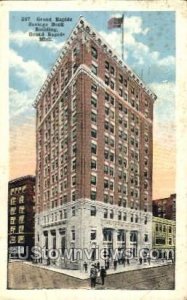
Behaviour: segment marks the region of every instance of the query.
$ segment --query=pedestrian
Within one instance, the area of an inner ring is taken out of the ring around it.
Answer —
[[[109,259],[107,259],[106,262],[106,270],[110,269],[109,268],[110,262],[109,264]]]
[[[117,268],[117,260],[115,258],[114,263],[114,270],[118,269]]]
[[[87,272],[88,265],[87,262],[84,262],[83,267],[84,267],[84,271]]]
[[[96,267],[97,265],[98,272],[100,269],[100,262],[98,261]]]
[[[126,264],[126,257],[124,257],[123,262],[124,268]]]
[[[50,265],[50,257],[47,257],[47,265]]]
[[[130,265],[130,261],[128,257],[127,260],[127,264]]]
[[[142,257],[140,255],[139,260],[140,266],[142,263]]]
[[[101,284],[104,285],[106,274],[106,270],[102,265],[101,267],[100,274],[101,280]]]
[[[92,265],[90,271],[90,276],[91,288],[94,288],[96,284],[97,274],[97,270],[94,265]]]

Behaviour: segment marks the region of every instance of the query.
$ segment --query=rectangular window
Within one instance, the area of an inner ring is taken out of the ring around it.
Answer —
[[[120,210],[118,213],[118,220],[121,220],[122,216],[122,214]]]
[[[119,92],[119,94],[122,98],[123,94],[123,91],[120,87]]]
[[[91,137],[96,138],[97,138],[97,130],[93,128],[91,128]]]
[[[92,175],[91,176],[91,183],[92,185],[96,185],[96,176]]]
[[[123,83],[123,77],[120,73],[119,75],[119,82],[122,83]]]
[[[93,47],[91,49],[91,53],[93,58],[97,59],[98,57],[97,49]]]
[[[24,196],[22,194],[19,199],[19,203],[21,204],[22,203],[23,205],[24,201]]]
[[[104,188],[109,188],[109,182],[106,178],[104,181]]]
[[[20,215],[22,216],[19,216],[19,222],[20,224],[24,223],[24,215]]]
[[[65,219],[67,219],[67,210],[65,209],[63,210],[64,218]]]
[[[73,171],[76,170],[76,160],[73,160],[72,165],[72,169]]]
[[[72,235],[72,240],[75,240],[75,230],[73,230],[71,231]]]
[[[93,123],[97,123],[97,115],[93,112],[91,112],[91,120]]]
[[[115,100],[113,96],[112,97],[111,95],[110,100],[111,105],[114,105],[114,100]]]
[[[115,73],[114,67],[112,66],[111,65],[110,72],[113,76]]]
[[[91,192],[90,196],[91,200],[96,200],[96,191],[91,191]]]
[[[105,69],[108,70],[109,70],[109,62],[107,61],[105,61]]]
[[[108,218],[108,210],[106,209],[104,209],[104,218]]]
[[[91,162],[91,169],[97,169],[97,161],[94,159],[92,159]]]
[[[93,143],[91,145],[91,153],[96,154],[97,152],[97,145]]]
[[[72,201],[75,201],[76,197],[75,192],[74,190],[72,193]]]
[[[16,243],[16,236],[10,236],[10,243]]]
[[[96,238],[96,230],[91,230],[90,240],[91,238],[91,240],[95,240]]]
[[[16,232],[16,227],[15,226],[11,226],[10,229],[10,233],[13,234]]]
[[[109,194],[104,194],[104,202],[107,203],[108,203],[109,196],[107,195]]]
[[[16,207],[11,207],[10,210],[10,214],[12,215],[16,214]]]
[[[131,89],[131,94],[133,94],[134,96],[135,90],[132,86]]]
[[[25,212],[25,207],[24,206],[20,206],[19,208],[19,212],[20,214]]]
[[[24,243],[25,241],[25,237],[23,235],[19,235],[21,236],[18,236],[18,243]]]
[[[133,213],[131,216],[131,222],[133,222]]]
[[[109,85],[109,77],[105,75],[105,84],[108,85]]]
[[[111,79],[110,86],[113,91],[115,87],[115,86],[113,81]]]
[[[76,184],[76,176],[72,176],[72,186],[75,186]]]
[[[110,98],[109,94],[107,93],[105,93],[105,100],[108,102]]]
[[[107,174],[109,173],[109,167],[106,165],[104,165],[104,173]]]
[[[90,215],[92,216],[96,216],[96,207],[95,206],[91,206]]]
[[[96,76],[97,74],[97,67],[96,66],[92,64],[91,67],[92,74],[93,72]]]
[[[147,242],[148,242],[148,234],[145,234],[144,237],[144,241]]]
[[[110,111],[108,107],[105,107],[105,113],[108,117],[109,114],[109,110]]]
[[[114,217],[114,211],[112,209],[110,212],[110,219],[113,219]]]
[[[95,97],[91,97],[91,106],[95,108],[97,108],[97,99]]]
[[[97,91],[97,85],[93,83],[91,86],[91,88],[92,92],[96,93]]]
[[[23,233],[24,231],[24,226],[22,225],[23,226],[19,226],[19,233]]]
[[[72,216],[75,216],[75,206],[73,206],[72,209]]]

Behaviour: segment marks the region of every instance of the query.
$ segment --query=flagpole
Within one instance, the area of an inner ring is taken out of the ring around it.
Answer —
[[[124,13],[122,16],[122,29],[121,27],[122,31],[122,46],[121,44],[122,48],[121,47],[122,55],[122,60],[124,60]]]

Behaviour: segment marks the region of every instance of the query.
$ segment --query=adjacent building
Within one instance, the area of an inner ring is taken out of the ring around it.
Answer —
[[[167,219],[172,220],[176,220],[176,194],[171,194],[169,197],[165,198],[164,198],[153,200],[153,216]]]
[[[156,249],[160,258],[174,259],[175,255],[175,249],[176,229],[176,222],[173,220],[166,219],[158,217],[153,217],[152,239],[153,243],[153,249]]]
[[[73,30],[53,68],[49,74],[36,99],[35,106],[37,115],[36,130],[37,152],[36,203],[35,245],[46,249],[47,256],[52,248],[52,256],[59,250],[60,256],[53,262],[61,267],[82,269],[83,261],[89,261],[84,253],[81,261],[75,258],[76,249],[89,249],[91,253],[91,260],[96,261],[96,249],[105,249],[105,259],[111,258],[108,249],[117,249],[118,253],[130,248],[134,257],[141,248],[152,248],[152,146],[153,124],[153,105],[156,97],[145,85],[142,81],[121,59],[89,23],[82,16]],[[66,260],[65,249],[71,249],[72,253],[71,260]]]
[[[31,249],[34,244],[34,226],[35,204],[35,177],[30,175],[10,180],[8,187],[8,240],[9,258],[19,258],[19,254],[29,260],[31,253]]]

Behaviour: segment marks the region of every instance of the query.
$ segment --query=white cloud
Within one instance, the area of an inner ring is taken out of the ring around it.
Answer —
[[[175,109],[175,83],[173,82],[169,82],[165,81],[162,83],[154,82],[150,84],[149,85],[149,86],[151,89],[157,96],[158,97],[155,103],[156,103],[157,109],[159,109],[164,112],[168,114],[168,109],[166,112],[166,106],[172,108],[170,109]]]
[[[100,35],[111,45],[115,45],[115,47],[113,47],[116,52],[120,55],[121,53],[121,38],[120,34],[115,31],[113,31],[109,34],[105,33],[107,32],[101,31],[100,30]],[[127,59],[127,54],[125,51],[124,55],[124,59]]]
[[[15,89],[11,87],[9,92],[10,110],[10,114],[11,118],[22,114],[30,110],[35,99],[37,93],[44,81],[47,75],[47,73],[39,63],[33,60],[24,60],[23,57],[19,56],[14,50],[10,50],[9,59],[10,73],[12,68],[16,77],[20,79],[20,90]],[[21,90],[23,82],[27,87],[27,89]]]
[[[131,17],[125,17],[124,22],[124,28],[126,31],[127,32],[131,34],[141,34],[145,35],[149,32],[149,28],[147,28],[143,29],[142,24],[142,19],[141,17],[133,16]]]
[[[11,88],[10,87],[9,93],[10,111],[10,115],[11,119],[20,115],[24,113],[28,110],[28,112],[31,108],[34,101],[34,96],[33,91],[29,90],[28,92],[23,91],[21,92],[15,89]]]
[[[9,66],[14,69],[15,75],[19,77],[22,81],[26,83],[30,89],[36,89],[41,86],[45,79],[47,75],[47,73],[44,69],[37,61],[33,60],[24,60],[23,57],[18,55],[15,51],[11,49],[9,52]]]
[[[154,104],[154,141],[165,145],[163,146],[165,147],[171,151],[174,151],[176,143],[176,139],[175,132],[176,128],[175,115],[175,107],[176,109],[175,100],[175,83],[173,82],[167,82],[159,83],[155,82],[151,84],[150,83],[150,88],[154,91],[158,98],[157,99]]]
[[[141,17],[137,17],[133,16],[134,17],[125,17],[124,26],[124,59],[126,60],[130,58],[132,68],[138,71],[145,69],[144,73],[151,73],[147,71],[150,69],[152,74],[152,78],[157,77],[158,81],[161,73],[164,79],[169,75],[169,72],[173,71],[175,67],[175,58],[172,56],[166,56],[163,59],[158,51],[151,51],[149,47],[145,44],[137,40],[136,36],[141,34],[145,35],[149,32],[149,28],[143,28],[143,23]],[[109,34],[101,30],[100,33],[107,42],[121,55],[121,33],[116,31],[111,30]],[[145,75],[149,77],[148,80],[150,79],[150,74]],[[116,15],[114,16],[118,17],[121,15]]]
[[[137,16],[134,16],[130,17],[124,16],[124,28],[126,32],[133,34],[141,34],[145,35],[149,32],[149,28],[147,27],[143,29],[142,18]],[[114,17],[118,18],[122,17],[122,14],[115,14],[111,16],[111,18]]]
[[[21,47],[26,44],[34,44],[41,47],[47,48],[56,53],[56,51],[59,51],[63,47],[65,42],[62,42],[58,43],[58,42],[54,40],[50,41],[39,41],[39,38],[35,36],[29,36],[29,32],[16,31],[14,32],[11,31],[9,37],[10,41]]]

